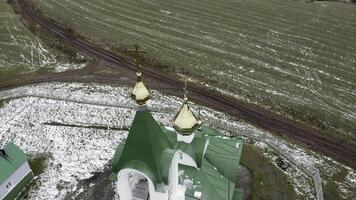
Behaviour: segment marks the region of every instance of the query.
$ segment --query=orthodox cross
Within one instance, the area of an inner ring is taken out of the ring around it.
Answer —
[[[141,49],[139,48],[141,48],[140,45],[136,44],[134,44],[133,47],[133,49],[128,49],[128,51],[132,54],[132,58],[133,57],[139,73],[140,72],[141,72],[142,65],[141,67],[140,63],[140,53],[145,53],[147,52]]]

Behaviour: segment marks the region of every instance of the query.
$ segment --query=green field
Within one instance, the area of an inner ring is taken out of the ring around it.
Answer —
[[[304,197],[298,196],[293,189],[293,185],[288,181],[288,177],[284,174],[282,170],[278,169],[275,165],[271,164],[274,163],[266,157],[259,148],[253,145],[249,144],[244,144],[243,152],[241,159],[241,164],[248,168],[253,174],[253,182],[252,189],[251,200],[272,199],[299,199]]]
[[[48,48],[47,44],[53,46],[57,44],[57,41],[48,37],[46,42],[40,39],[26,27],[24,25],[21,21],[20,16],[16,14],[11,5],[7,3],[8,2],[4,0],[0,2],[0,86],[3,84],[8,84],[15,80],[21,80],[24,74],[32,76],[49,73],[58,72],[79,68],[85,65],[85,58],[81,58],[80,55],[75,53],[73,58],[66,55],[62,55],[63,53],[58,51],[53,48]]]
[[[159,60],[161,64],[165,64],[178,73],[189,75],[212,86],[236,95],[240,98],[260,105],[343,136],[347,135],[356,142],[356,5],[330,2],[307,3],[299,1],[287,0],[186,0],[179,1],[171,0],[62,0],[38,0],[33,2],[41,11],[100,45],[111,48],[125,47],[137,42],[149,51],[149,57]]]
[[[35,71],[41,68],[47,68],[52,69],[57,63],[56,58],[48,52],[48,51],[32,33],[20,22],[19,17],[15,15],[12,8],[5,1],[1,1],[0,4],[0,69],[0,75],[5,76],[10,75],[8,74],[15,75]]]

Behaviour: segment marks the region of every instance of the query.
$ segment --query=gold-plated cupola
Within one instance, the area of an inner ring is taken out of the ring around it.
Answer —
[[[139,45],[135,44],[133,47],[135,48],[133,49],[129,49],[129,51],[133,53],[134,60],[137,67],[137,74],[136,72],[137,79],[134,87],[131,92],[131,98],[137,102],[137,104],[142,105],[144,105],[150,98],[150,93],[142,81],[142,67],[140,64],[140,53],[145,53],[145,51],[141,50]]]
[[[177,114],[175,116],[173,122],[173,128],[178,132],[183,135],[191,135],[197,127],[199,127],[202,123],[202,121],[198,119],[190,109],[190,108],[188,104],[187,89],[187,82],[185,81],[184,93],[184,97],[183,104],[181,108]]]

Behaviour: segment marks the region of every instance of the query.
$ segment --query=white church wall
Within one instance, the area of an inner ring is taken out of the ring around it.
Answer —
[[[180,151],[177,151],[174,156],[171,163],[169,175],[169,181],[170,185],[169,194],[169,200],[185,200],[185,192],[186,188],[183,186],[179,185],[178,178],[179,178],[178,165],[181,161],[181,153],[184,153]]]
[[[130,188],[132,188],[129,181],[129,176],[128,178],[130,171],[128,170],[129,171],[122,170],[124,171],[120,171],[120,173],[118,175],[117,190],[121,199],[125,199],[129,200],[132,199],[132,194],[130,190]]]
[[[171,194],[169,200],[185,200],[185,197],[186,187],[180,185],[179,184]]]
[[[175,134],[177,135],[177,141],[180,141],[190,144],[193,140],[195,136],[195,133],[193,133],[190,135],[182,135],[176,132],[174,128],[167,126],[165,128],[170,131],[171,131]]]
[[[195,133],[193,133],[190,135],[182,135],[177,133],[177,141],[180,141],[190,144],[193,140],[195,136]]]
[[[23,164],[12,174],[0,185],[0,199],[3,199],[7,194],[11,192],[14,187],[22,181],[22,180],[27,174],[32,173],[32,172],[28,163],[26,162]]]
[[[172,159],[171,164],[169,170],[169,177],[170,191],[174,190],[174,188],[178,186],[178,166],[180,157],[179,152],[176,152]]]
[[[180,164],[193,167],[197,168],[197,164],[193,158],[189,155],[185,153],[180,150],[178,150],[179,157],[177,158],[178,160],[176,161]]]
[[[126,200],[132,200],[132,192],[133,184],[132,186],[129,180],[129,175],[132,174],[138,174],[143,177],[147,179],[148,183],[150,198],[150,200],[168,200],[168,190],[164,193],[156,192],[154,185],[151,179],[147,176],[141,172],[131,168],[128,168],[121,170],[118,174],[117,190],[121,199]],[[137,175],[134,179],[138,177]]]

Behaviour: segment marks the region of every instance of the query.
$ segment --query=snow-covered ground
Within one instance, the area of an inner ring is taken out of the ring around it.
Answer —
[[[70,83],[51,83],[22,87],[6,91],[0,91],[0,99],[7,100],[5,105],[0,110],[0,147],[11,141],[17,144],[31,156],[46,154],[48,157],[47,166],[43,174],[38,176],[39,186],[32,189],[29,195],[29,199],[63,199],[68,192],[79,190],[76,185],[79,181],[92,177],[95,172],[102,171],[113,157],[116,147],[127,135],[127,131],[119,131],[120,127],[129,127],[134,117],[136,105],[130,98],[130,88],[108,85]],[[264,138],[265,143],[259,142],[255,144],[264,151],[266,156],[273,158],[275,152],[283,152],[293,158],[297,165],[304,166],[306,170],[319,167],[324,185],[334,174],[346,169],[348,174],[344,180],[337,183],[340,193],[346,198],[350,197],[355,194],[353,190],[356,186],[356,172],[332,160],[301,148],[278,138],[267,132],[259,129],[250,124],[234,120],[224,114],[205,107],[198,108],[194,103],[192,107],[200,116],[208,126],[211,122],[232,128],[234,132],[239,133],[244,137],[249,136],[256,138]],[[151,91],[153,99],[148,102],[148,107],[153,110],[153,114],[156,120],[167,126],[171,125],[174,114],[180,108],[181,98],[163,95],[155,91]],[[310,178],[293,166],[286,171],[298,193],[309,199],[314,199],[314,190]],[[63,126],[52,126],[47,124],[52,122],[73,125],[77,127]],[[107,131],[103,129],[90,128],[86,126],[108,127]],[[270,143],[278,150],[269,148]]]

